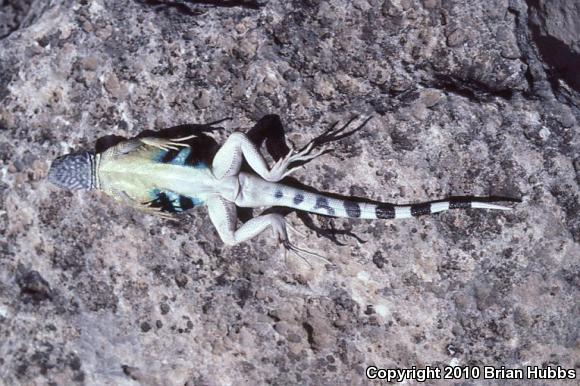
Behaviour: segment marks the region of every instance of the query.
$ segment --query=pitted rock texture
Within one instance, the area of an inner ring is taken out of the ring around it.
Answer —
[[[578,9],[574,1],[505,1],[414,0],[290,1],[228,2],[148,1],[93,0],[13,1],[0,2],[0,315],[0,376],[4,384],[98,385],[365,384],[366,366],[391,367],[462,365],[521,367],[526,365],[580,367],[578,324],[580,309],[580,170],[578,73],[569,72],[546,51],[545,39],[558,40],[557,51],[570,59],[578,56]],[[426,218],[397,221],[358,221],[314,217],[315,226],[349,231],[360,237],[337,236],[340,246],[309,231],[293,213],[287,219],[306,236],[290,235],[299,246],[321,252],[334,266],[289,256],[286,261],[268,232],[235,248],[224,247],[202,207],[173,223],[134,211],[95,192],[62,192],[44,180],[52,159],[71,150],[90,149],[102,135],[133,136],[146,129],[158,129],[183,123],[204,123],[232,116],[218,140],[270,113],[280,114],[291,140],[301,145],[337,121],[374,116],[364,130],[336,145],[336,151],[308,164],[294,176],[317,189],[397,203],[412,203],[462,195],[522,198],[512,212],[454,211]]]

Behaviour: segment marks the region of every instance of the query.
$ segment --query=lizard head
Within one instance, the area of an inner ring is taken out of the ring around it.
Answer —
[[[59,187],[69,190],[87,190],[95,188],[93,172],[94,159],[94,155],[86,151],[68,154],[57,158],[52,162],[48,175],[48,180]]]

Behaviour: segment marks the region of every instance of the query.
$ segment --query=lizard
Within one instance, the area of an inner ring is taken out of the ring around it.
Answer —
[[[306,163],[326,153],[329,149],[314,151],[321,143],[343,138],[359,129],[347,133],[341,132],[346,126],[333,132],[331,128],[299,150],[284,145],[273,150],[272,141],[266,143],[271,154],[287,151],[269,167],[258,146],[264,139],[237,131],[230,134],[214,155],[202,160],[196,154],[207,150],[205,145],[188,143],[206,134],[200,133],[166,139],[149,134],[122,141],[103,150],[75,152],[58,157],[51,164],[47,179],[58,187],[70,190],[99,190],[119,201],[126,203],[140,210],[169,218],[174,214],[202,205],[207,207],[209,218],[224,244],[231,246],[247,241],[270,228],[279,243],[302,258],[304,253],[326,259],[315,253],[298,247],[290,242],[287,229],[293,230],[282,215],[277,213],[262,214],[249,220],[238,227],[236,208],[281,207],[332,217],[381,220],[408,218],[456,209],[476,209],[511,210],[511,208],[477,200],[453,199],[406,205],[339,198],[290,186],[282,181],[300,167],[293,165]],[[244,171],[242,167],[244,160],[249,166],[251,171]]]

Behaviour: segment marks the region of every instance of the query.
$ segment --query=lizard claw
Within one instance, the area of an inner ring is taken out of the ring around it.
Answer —
[[[286,222],[286,227],[290,230],[302,237],[304,238],[308,237],[302,232],[298,231],[295,227],[291,226],[289,222]]]
[[[179,142],[189,140],[194,138],[198,136],[194,134],[184,137],[174,138],[169,141]]]
[[[348,132],[347,129],[351,124],[355,120],[359,117],[355,116],[349,120],[341,127],[337,127],[339,122],[336,122],[328,129],[319,136],[310,141],[317,146],[330,142],[337,141],[347,137],[362,129],[373,117],[369,117],[363,121],[363,123]]]
[[[350,136],[364,127],[372,117],[366,119],[357,127],[351,130],[347,131],[352,122],[359,117],[354,116],[342,126],[338,128],[338,122],[333,123],[330,128],[325,131],[320,135],[314,138],[298,152],[308,155],[301,158],[299,157],[294,160],[305,163],[312,159],[324,154],[332,152],[335,149],[325,146],[327,143],[337,141]],[[321,147],[321,150],[314,154],[309,154],[315,147]]]

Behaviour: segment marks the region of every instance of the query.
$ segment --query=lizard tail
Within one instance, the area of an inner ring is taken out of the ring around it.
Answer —
[[[499,210],[511,210],[511,208],[486,202],[457,199],[409,205],[397,205],[386,203],[372,203],[336,198],[317,193],[310,192],[279,184],[272,184],[272,189],[269,193],[273,199],[271,203],[273,205],[288,207],[312,213],[345,218],[378,219],[394,219],[407,218],[436,213],[452,209],[470,209],[468,208]]]

